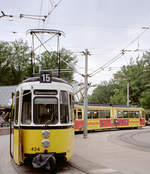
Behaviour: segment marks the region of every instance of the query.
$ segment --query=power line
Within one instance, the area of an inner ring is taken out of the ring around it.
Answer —
[[[104,65],[100,67],[96,70],[90,74],[91,77],[103,70],[116,61],[122,57],[125,53],[125,49],[127,48],[132,44],[138,39],[148,30],[149,30],[149,27],[142,27],[144,28],[141,28],[145,30],[143,31],[130,42],[127,44],[128,45],[124,47],[121,51],[121,52],[111,59],[106,63]]]
[[[54,52],[49,52],[49,51],[46,47],[42,42],[38,36],[37,36],[36,32],[42,32],[43,34],[44,31],[38,30],[40,31],[36,30],[38,31],[35,30],[34,32],[30,31],[31,34],[34,34],[41,44],[41,46],[45,47],[44,48],[48,53],[48,55],[49,53],[51,57]],[[82,76],[82,74],[77,71],[74,66],[65,61],[64,59],[60,57],[61,60],[65,63],[72,69],[77,73]],[[55,30],[55,34],[60,34],[58,33],[62,31],[60,31],[56,31]],[[49,32],[50,33],[54,32],[54,31],[50,31],[52,32]],[[48,32],[47,30],[46,31]]]
[[[8,17],[12,18],[14,16],[12,15],[8,15],[2,11],[1,10],[2,15],[0,15],[0,18],[4,17]]]

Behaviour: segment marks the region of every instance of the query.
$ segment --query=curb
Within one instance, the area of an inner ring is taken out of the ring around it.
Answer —
[[[0,128],[0,135],[8,135],[9,133],[9,128]]]

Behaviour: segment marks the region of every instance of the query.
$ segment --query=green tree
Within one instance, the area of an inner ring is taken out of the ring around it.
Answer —
[[[115,104],[125,104],[126,106],[127,96],[127,85],[129,82],[129,88],[130,104],[133,105],[141,106],[145,108],[150,108],[150,57],[150,52],[145,52],[147,53],[144,53],[141,59],[137,59],[134,63],[131,58],[131,60],[129,65],[125,66],[122,67],[121,70],[114,74],[114,76],[112,80],[108,83],[100,84],[93,92],[91,96],[89,96],[89,101],[108,104],[106,103]]]
[[[102,83],[95,88],[91,96],[88,97],[88,101],[90,102],[104,104],[111,104],[110,102],[110,98],[113,94],[114,93],[113,86],[112,84],[105,81],[102,82]]]
[[[0,85],[15,85],[22,81],[23,77],[27,75],[27,76],[30,75],[28,68],[30,67],[30,63],[29,59],[30,55],[29,52],[29,48],[27,45],[27,43],[25,43],[21,40],[13,42],[0,42]]]
[[[68,62],[66,63],[71,64],[75,65],[76,63],[76,57],[72,55],[74,54],[68,50],[67,50],[63,48],[62,48],[59,54],[60,58],[60,69],[69,70],[71,70],[70,72],[63,72],[63,70],[60,74],[60,77],[65,79],[69,81],[70,82],[74,81],[73,80],[73,73],[72,69],[64,62]],[[38,58],[38,65],[39,63],[42,67],[42,69],[56,69],[54,70],[58,69],[58,53],[56,51],[52,52],[51,52],[46,51],[41,54],[41,58]],[[52,73],[56,75],[56,70],[55,72]]]
[[[146,109],[150,109],[150,89],[146,89],[148,90],[145,90],[142,94],[140,98],[140,102],[141,106],[145,108]]]
[[[18,41],[10,42],[0,42],[0,85],[16,85],[21,82],[24,78],[25,77],[30,77],[32,76],[31,57],[31,51],[29,47],[25,41],[24,43],[22,39]],[[37,56],[36,54],[34,55],[35,59],[35,68],[37,73],[39,64],[43,65],[42,66],[42,69],[56,69],[56,67],[58,67],[57,61],[58,63],[57,55],[58,53],[54,51],[50,53],[47,51],[40,54],[42,55]],[[70,51],[63,49],[60,52],[61,61],[60,66],[61,69],[69,69],[68,65],[62,61],[62,59],[69,63],[75,64],[76,62],[76,58]],[[69,71],[71,72],[65,72],[61,73],[61,78],[66,78],[70,83],[73,79],[73,71]],[[39,56],[40,57],[42,58],[40,60]]]
[[[116,89],[115,93],[111,98],[111,102],[114,104],[126,104],[127,88],[126,90],[127,84],[128,82],[130,87],[129,89],[130,93],[129,92],[130,98],[130,104],[135,105],[141,106],[143,99],[141,100],[145,95],[145,90],[148,88],[146,87],[149,82],[150,73],[149,72],[149,66],[150,55],[149,53],[145,53],[147,54],[143,55],[142,59],[140,60],[137,59],[136,62],[131,61],[130,64],[131,65],[124,66],[120,69],[122,70],[120,71],[115,74],[114,75],[114,83],[118,85],[118,86]]]

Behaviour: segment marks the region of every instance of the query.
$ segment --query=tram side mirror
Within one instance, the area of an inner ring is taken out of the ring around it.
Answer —
[[[52,72],[48,70],[43,70],[41,71],[40,72],[40,83],[51,83],[52,81]]]

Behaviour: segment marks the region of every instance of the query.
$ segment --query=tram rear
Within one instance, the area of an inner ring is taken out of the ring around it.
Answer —
[[[34,167],[38,168],[45,167],[47,170],[53,167],[58,159],[64,160],[68,161],[71,157],[73,153],[74,145],[74,129],[73,116],[72,87],[64,81],[60,79],[53,78],[49,81],[52,83],[42,83],[39,78],[31,78],[27,80],[23,83],[19,85],[16,91],[15,100],[14,115],[13,136],[12,133],[10,139],[11,141],[10,152],[16,164],[20,165],[22,163],[29,159],[32,159],[32,163]]]

